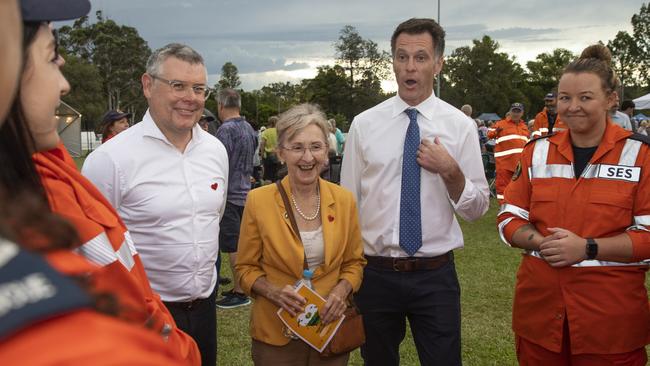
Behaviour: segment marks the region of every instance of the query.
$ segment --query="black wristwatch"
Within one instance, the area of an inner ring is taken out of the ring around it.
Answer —
[[[592,238],[587,238],[586,249],[586,255],[588,260],[592,260],[596,258],[598,253],[598,245],[596,241]]]

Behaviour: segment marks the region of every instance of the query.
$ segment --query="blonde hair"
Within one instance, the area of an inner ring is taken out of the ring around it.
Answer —
[[[310,125],[315,125],[323,132],[323,142],[328,145],[329,124],[325,115],[317,105],[308,103],[303,103],[291,108],[280,115],[276,126],[278,137],[278,148],[282,147],[286,141],[290,140],[300,131]]]

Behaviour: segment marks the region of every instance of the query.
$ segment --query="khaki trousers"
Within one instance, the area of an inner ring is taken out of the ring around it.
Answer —
[[[349,353],[334,357],[326,358],[321,358],[318,352],[301,340],[291,340],[287,345],[281,346],[270,345],[253,339],[252,342],[251,352],[253,361],[256,366],[343,366],[348,365]]]

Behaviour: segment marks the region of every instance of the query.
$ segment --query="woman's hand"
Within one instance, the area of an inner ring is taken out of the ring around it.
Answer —
[[[546,262],[553,267],[564,267],[572,265],[585,259],[586,253],[586,239],[580,237],[570,231],[560,228],[548,228],[552,235],[545,237],[539,247],[541,254]]]
[[[306,299],[298,294],[295,290],[295,288],[289,285],[286,285],[281,288],[273,286],[270,288],[266,296],[275,305],[284,309],[293,317],[298,313],[304,310],[304,307],[306,303]]]
[[[346,310],[347,306],[346,300],[352,289],[351,284],[346,280],[341,280],[330,292],[327,298],[326,303],[321,313],[321,317],[323,324],[328,324],[340,318]]]

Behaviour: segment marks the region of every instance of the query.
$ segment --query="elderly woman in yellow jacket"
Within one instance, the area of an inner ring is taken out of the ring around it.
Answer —
[[[321,316],[325,324],[341,317],[346,307],[346,297],[359,288],[365,263],[356,206],[352,194],[339,186],[320,179],[319,174],[328,157],[328,125],[324,114],[313,104],[301,104],[285,112],[277,123],[278,137],[277,155],[287,165],[288,175],[281,182],[291,202],[290,207],[286,207],[277,186],[273,184],[256,189],[249,193],[243,214],[236,267],[238,279],[244,291],[255,299],[251,314],[252,357],[256,365],[298,364],[305,365],[346,365],[349,354],[321,360],[318,353],[302,341],[293,339],[286,334],[283,324],[276,314],[280,307],[292,314],[300,312],[304,306],[304,299],[294,291],[294,284],[302,278],[304,263],[313,271],[312,283],[315,291],[327,300]],[[300,237],[293,229],[286,210],[292,210],[296,219]]]

